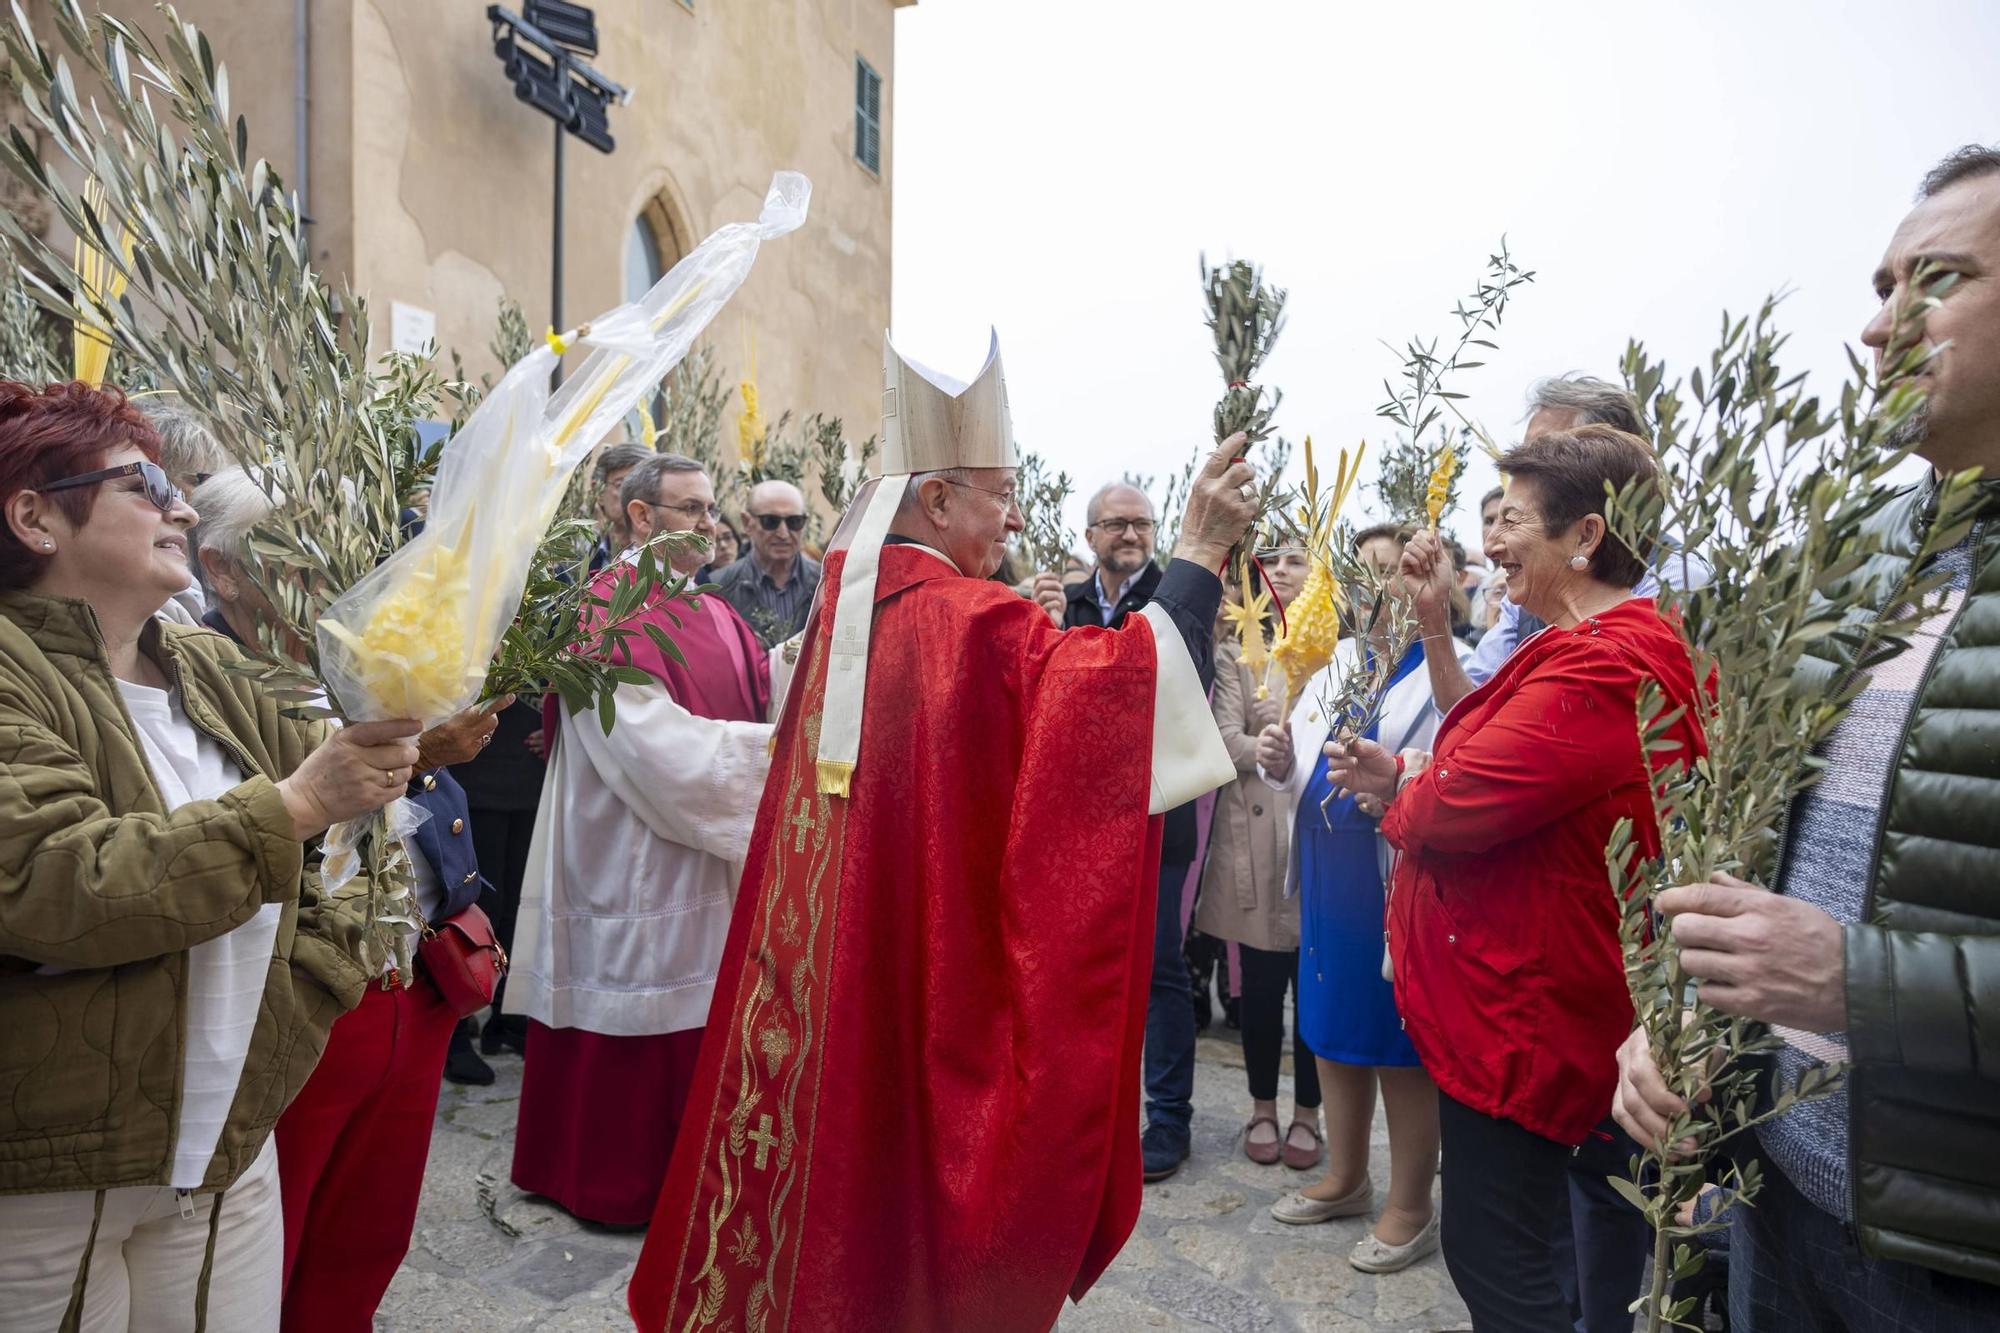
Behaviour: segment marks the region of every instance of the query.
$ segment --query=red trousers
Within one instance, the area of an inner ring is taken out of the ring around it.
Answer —
[[[371,986],[361,1004],[335,1022],[320,1064],[275,1126],[284,1218],[284,1298],[282,1328],[286,1333],[370,1333],[376,1307],[406,1254],[415,1222],[449,1039],[457,1021],[428,980],[419,977],[412,987],[390,991]]]

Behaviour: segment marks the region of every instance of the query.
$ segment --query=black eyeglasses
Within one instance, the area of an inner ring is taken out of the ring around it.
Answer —
[[[1156,527],[1155,521],[1150,519],[1131,519],[1107,518],[1088,525],[1100,531],[1105,537],[1116,537],[1128,528],[1137,536],[1143,539],[1150,536]]]
[[[173,485],[163,470],[153,462],[141,461],[61,479],[33,489],[45,494],[61,490],[78,488],[132,475],[140,476],[144,482],[144,494],[161,512],[171,512],[184,498],[181,491]]]
[[[774,532],[782,525],[794,533],[801,533],[808,519],[804,514],[787,515],[761,514],[751,513],[751,517],[756,519],[766,532]]]

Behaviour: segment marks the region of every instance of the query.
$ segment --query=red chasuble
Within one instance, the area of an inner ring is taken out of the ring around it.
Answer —
[[[841,554],[829,560],[822,586],[830,593],[805,643],[761,806],[687,1115],[628,1299],[640,1329],[743,1331],[1042,1330],[1052,1326],[1065,1295],[1082,1295],[1123,1245],[1139,1213],[1138,1099],[1159,842],[1148,804],[1156,659],[1150,626],[1059,631],[1040,607],[993,582],[960,577],[934,554],[893,544],[882,551],[860,756],[848,799],[818,793],[815,763]]]

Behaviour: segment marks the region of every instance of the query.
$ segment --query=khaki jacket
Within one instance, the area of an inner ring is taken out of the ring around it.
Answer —
[[[1218,791],[1211,825],[1209,847],[1194,925],[1209,936],[1269,951],[1297,950],[1300,940],[1300,911],[1297,897],[1285,897],[1288,849],[1287,794],[1273,788],[1258,775],[1255,753],[1259,727],[1252,715],[1259,683],[1243,665],[1233,637],[1218,644],[1212,713],[1238,774],[1237,780]],[[1271,691],[1276,710],[1283,710],[1283,675],[1273,670]]]
[[[95,615],[84,602],[0,592],[0,1071],[0,1194],[166,1184],[181,1106],[188,948],[238,927],[268,902],[285,904],[267,982],[237,1094],[202,1189],[224,1189],[251,1164],[276,1119],[316,1064],[334,1018],[358,1002],[370,978],[357,962],[364,930],[361,897],[342,896],[339,911],[324,902],[275,782],[292,771],[324,736],[324,724],[288,719],[249,677],[226,669],[239,650],[212,631],[153,622],[143,645],[177,685],[190,723],[223,746],[247,779],[218,799],[192,802],[167,814],[108,663]]]

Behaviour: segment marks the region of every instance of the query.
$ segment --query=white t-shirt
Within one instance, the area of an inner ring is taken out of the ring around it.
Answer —
[[[183,1089],[170,1186],[190,1190],[202,1182],[235,1096],[267,983],[282,912],[281,903],[268,903],[241,926],[189,950]],[[187,802],[215,798],[245,780],[218,744],[187,721],[178,693],[120,680],[118,684],[131,713],[164,804],[169,811]]]

